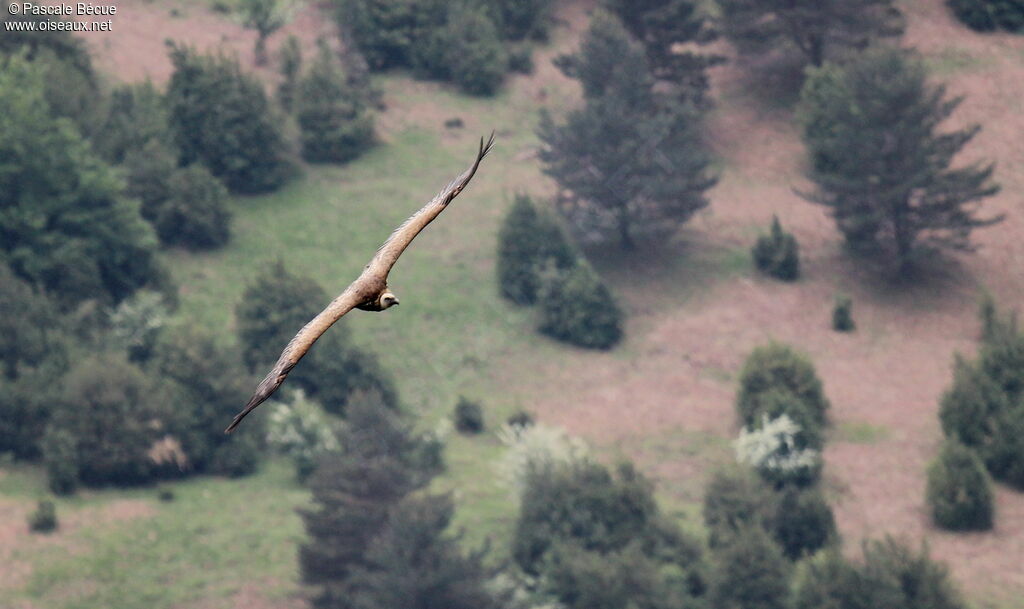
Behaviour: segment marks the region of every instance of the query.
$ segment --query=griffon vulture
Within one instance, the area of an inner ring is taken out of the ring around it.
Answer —
[[[340,318],[354,308],[369,311],[382,311],[400,303],[397,297],[388,287],[387,280],[391,268],[418,233],[444,210],[449,203],[463,190],[473,177],[481,161],[491,148],[494,138],[493,132],[485,144],[482,138],[476,159],[470,167],[450,183],[428,203],[398,227],[381,246],[358,278],[354,281],[320,313],[304,326],[287,345],[278,360],[269,373],[259,384],[255,392],[243,410],[237,415],[224,432],[231,433],[247,415],[272,395],[283,382],[289,373],[320,336]]]

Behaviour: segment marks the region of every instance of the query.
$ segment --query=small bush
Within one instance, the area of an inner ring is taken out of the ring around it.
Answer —
[[[159,489],[157,496],[159,501],[166,503],[169,503],[175,501],[176,497],[175,493],[171,490],[167,488]]]
[[[228,205],[228,190],[200,164],[194,164],[175,173],[170,179],[168,185],[168,197],[159,207],[154,223],[158,236],[163,244],[197,250],[215,248],[226,244],[229,238],[231,214]]]
[[[849,296],[839,295],[836,299],[832,314],[832,327],[835,331],[842,332],[850,332],[854,330],[856,326],[852,316],[852,300]]]
[[[790,347],[779,343],[771,343],[755,349],[748,357],[741,372],[740,387],[737,398],[737,411],[742,424],[749,427],[759,424],[764,415],[773,417],[783,413],[774,411],[778,406],[777,391],[790,393],[790,403],[796,405],[785,410],[785,414],[809,431],[812,423],[820,427],[825,425],[830,404],[824,394],[823,386],[810,360]]]
[[[506,421],[509,426],[528,427],[534,425],[534,418],[532,414],[525,410],[519,410],[508,417]]]
[[[315,469],[323,455],[339,448],[337,437],[331,428],[330,422],[319,406],[305,398],[303,391],[294,391],[291,401],[275,404],[269,418],[267,437],[269,445],[291,459],[295,466],[297,478],[301,481],[305,481]]]
[[[993,527],[994,500],[991,483],[982,463],[972,450],[956,442],[946,442],[937,459],[928,467],[926,498],[935,524],[942,528],[955,531],[968,530],[987,530]]]
[[[623,338],[623,314],[610,292],[588,265],[582,263],[567,271],[550,273],[542,286],[539,331],[558,340],[580,347],[594,349],[610,349]]]
[[[484,431],[484,421],[482,408],[478,402],[471,401],[461,395],[455,407],[453,416],[456,429],[460,432],[466,434],[476,434]]]
[[[783,230],[776,215],[773,219],[769,235],[760,236],[752,249],[752,255],[756,268],[761,272],[769,276],[785,281],[795,281],[800,276],[798,243],[793,235]]]
[[[780,545],[785,555],[791,560],[796,560],[808,554],[812,554],[835,540],[837,533],[833,512],[818,488],[806,489],[789,488],[784,491],[779,501],[774,515],[770,520],[769,528],[774,538]]]
[[[35,511],[28,516],[28,525],[31,532],[48,533],[58,529],[58,522],[55,505],[52,501],[46,500],[40,500]]]
[[[496,271],[499,290],[502,296],[516,304],[530,305],[535,303],[542,283],[541,272],[549,264],[559,269],[568,269],[575,265],[577,257],[557,223],[551,216],[538,210],[529,196],[518,194],[503,221],[498,238]]]

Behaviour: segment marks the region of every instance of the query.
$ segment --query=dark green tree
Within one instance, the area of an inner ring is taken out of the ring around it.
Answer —
[[[392,514],[404,498],[414,491],[425,487],[440,469],[439,445],[414,435],[399,413],[380,404],[378,397],[367,394],[349,406],[345,425],[339,434],[340,452],[325,455],[309,481],[313,498],[312,507],[299,510],[309,539],[299,548],[299,565],[303,581],[318,589],[312,604],[319,609],[349,608],[354,592],[350,577],[357,569],[370,567],[379,556],[367,556],[372,544],[385,531]]]
[[[234,193],[259,193],[277,189],[291,173],[292,167],[286,157],[287,145],[281,129],[281,121],[275,116],[263,87],[254,77],[244,74],[236,60],[223,56],[202,55],[187,47],[171,45],[170,56],[175,69],[168,86],[167,97],[171,128],[180,151],[183,166],[200,161]]]
[[[451,80],[465,92],[474,95],[488,96],[494,94],[503,82],[505,72],[508,70],[508,56],[494,24],[482,9],[462,9],[450,11],[448,23],[443,29],[444,63]]]
[[[755,266],[760,272],[784,281],[794,281],[799,278],[800,272],[798,243],[793,235],[783,230],[777,216],[773,216],[770,233],[766,235],[759,236],[751,252]]]
[[[797,574],[794,590],[793,609],[876,609],[880,607],[901,607],[902,594],[897,590],[867,573],[861,565],[852,563],[842,556],[837,548],[819,554],[802,564]]]
[[[297,98],[294,104],[298,123],[301,130],[302,157],[311,162],[343,163],[358,157],[371,145],[374,139],[374,122],[362,93],[350,87],[338,59],[325,44],[321,44],[319,53],[306,75],[299,81]]]
[[[111,91],[103,125],[91,139],[94,149],[110,163],[119,164],[125,161],[127,156],[133,153],[137,154],[152,142],[172,152],[174,161],[177,162],[177,154],[173,146],[173,136],[169,129],[167,109],[162,95],[150,81],[140,83],[119,85]]]
[[[229,238],[231,215],[228,191],[203,165],[195,164],[176,172],[168,181],[168,197],[159,207],[154,224],[159,238],[163,244],[197,250],[215,248],[226,244]]]
[[[243,361],[250,371],[261,372],[273,365],[288,342],[307,322],[320,312],[329,299],[324,289],[311,278],[297,275],[286,269],[282,261],[278,260],[257,277],[247,288],[235,309],[236,324]],[[332,326],[331,333],[345,332],[344,323]]]
[[[223,434],[222,428],[247,400],[254,382],[244,369],[236,350],[225,348],[217,344],[213,336],[190,327],[172,329],[163,333],[148,367],[155,375],[173,382],[177,385],[175,409],[176,416],[170,426],[188,460],[189,467],[194,471],[233,475],[241,473],[236,467],[226,471],[216,466],[224,461],[222,452],[233,451],[247,466],[249,472],[254,471],[260,460],[260,442],[250,442],[246,436],[259,440],[264,434],[262,417],[232,435]]]
[[[457,430],[462,433],[467,434],[477,434],[483,431],[485,426],[484,419],[483,410],[479,402],[472,401],[463,396],[460,396],[455,406],[453,413],[453,419]]]
[[[444,25],[447,15],[445,5],[437,0],[335,0],[337,20],[340,28],[350,36],[352,41],[365,57],[371,69],[379,70],[410,65],[414,45],[421,44],[428,32]]]
[[[789,560],[797,560],[806,555],[814,553],[837,540],[837,531],[833,513],[820,490],[816,488],[802,489],[790,487],[782,490],[774,513],[768,523],[769,531]]]
[[[581,262],[571,268],[560,272],[556,270],[547,273],[539,295],[540,312],[539,331],[555,339],[580,347],[594,349],[610,349],[623,338],[623,314],[610,292],[593,270],[586,263]]]
[[[542,283],[542,271],[550,265],[559,270],[569,269],[577,263],[577,256],[558,225],[548,214],[539,211],[528,195],[517,194],[499,230],[496,268],[499,291],[507,299],[517,304],[529,305],[535,303]]]
[[[788,609],[790,566],[780,548],[762,528],[753,526],[741,529],[729,543],[719,549],[715,557],[715,565],[710,592],[712,606],[723,609]]]
[[[178,172],[177,153],[174,147],[166,144],[157,139],[150,139],[137,149],[129,149],[126,153],[121,168],[126,184],[125,194],[141,202],[140,213],[151,224],[155,222],[161,208],[170,196],[170,183],[172,178]]]
[[[697,9],[697,3],[690,0],[605,0],[604,6],[619,18],[635,39],[643,45],[652,74],[656,79],[674,84],[681,98],[703,105],[709,85],[707,69],[723,60],[718,56],[696,53],[691,50],[693,43],[702,44],[712,41],[715,37],[707,18]]]
[[[955,441],[946,441],[938,457],[928,468],[926,497],[934,523],[942,528],[952,530],[987,530],[993,527],[994,498],[990,480],[982,462],[972,450]]]
[[[786,345],[774,342],[754,349],[745,361],[740,377],[740,387],[737,397],[737,412],[742,423],[747,426],[759,425],[764,414],[773,419],[781,414],[786,414],[810,433],[816,433],[825,425],[830,404],[824,393],[823,385],[809,359]]]
[[[100,160],[67,119],[50,117],[43,93],[44,72],[20,57],[11,57],[0,72],[0,107],[5,108],[0,118],[0,158],[4,158],[4,168],[0,175],[0,261],[10,265],[15,274],[42,288],[67,307],[89,298],[117,302],[152,280],[159,270],[154,256],[156,240],[149,226],[140,217],[137,204],[123,196],[121,184],[110,167]]]
[[[545,574],[545,581],[550,594],[554,595],[566,609],[619,609],[626,607],[641,609],[675,609],[683,607],[699,607],[704,593],[704,581],[691,577],[694,564],[660,560],[646,552],[641,542],[632,542],[620,550],[603,553],[585,550],[572,543],[557,544]]]
[[[1020,0],[945,0],[947,4],[958,19],[972,29],[984,32],[1000,29],[1016,32],[1024,28],[1024,1]]]
[[[393,378],[374,353],[350,344],[347,332],[342,328],[333,328],[319,339],[292,374],[297,385],[303,387],[311,397],[319,401],[328,412],[342,416],[349,401],[363,393],[372,392],[378,396],[382,404],[391,408],[399,408],[399,395]]]
[[[100,354],[79,361],[67,375],[61,398],[52,415],[47,433],[67,433],[73,440],[78,467],[77,478],[87,485],[131,485],[147,482],[159,474],[160,464],[149,454],[154,445],[166,436],[174,419],[171,397],[167,388],[118,355]],[[45,447],[65,449],[61,444],[47,442]],[[54,462],[53,455],[44,454],[44,461]]]
[[[993,477],[1024,489],[1024,406],[1024,401],[1011,399],[1000,385],[980,365],[968,361],[958,356],[954,366],[953,386],[942,396],[939,414],[943,429],[948,438],[957,440],[976,451]]]
[[[991,182],[992,165],[973,164],[951,169],[952,160],[981,128],[976,126],[946,133],[937,132],[939,124],[951,115],[963,98],[946,99],[944,86],[928,84],[923,63],[905,50],[881,48],[866,51],[844,66],[828,65],[811,73],[802,93],[800,117],[811,161],[810,176],[818,188],[806,198],[828,208],[849,245],[864,251],[882,251],[901,273],[910,269],[916,253],[927,247],[970,251],[971,230],[1001,221],[1001,216],[980,217],[978,207],[981,200],[996,193],[999,187]]]
[[[588,461],[540,468],[528,473],[520,504],[520,511],[513,539],[513,558],[526,573],[537,575],[541,570],[546,556],[554,544],[560,541],[575,543],[585,550],[603,552],[621,549],[634,540],[643,538],[659,520],[651,482],[629,464],[621,464],[614,475],[602,465]]]
[[[14,275],[6,265],[0,263],[0,452],[9,452],[18,458],[31,458],[39,456],[39,443],[48,420],[51,407],[58,395],[61,380],[69,365],[65,324],[55,305],[25,282]]]
[[[863,548],[864,560],[864,574],[881,589],[889,589],[898,601],[890,605],[875,605],[898,607],[908,609],[966,609],[967,605],[951,579],[946,565],[930,559],[926,546],[915,552],[904,543],[891,537],[878,541],[866,541]]]
[[[901,35],[903,30],[903,17],[893,0],[720,0],[721,14],[719,25],[722,33],[734,43],[740,52],[748,54],[762,54],[785,45],[799,52],[807,63],[818,67],[842,50],[864,48],[873,41]]]
[[[709,481],[704,495],[703,518],[709,533],[709,544],[713,548],[727,545],[745,529],[755,526],[765,528],[775,512],[774,505],[776,499],[768,486],[750,469],[737,467],[716,472]]]
[[[495,22],[499,27],[504,38],[511,40],[522,40],[526,39],[543,40],[547,39],[552,20],[552,13],[554,6],[553,0],[489,0],[488,4],[494,8]]]
[[[570,112],[565,122],[557,125],[547,113],[542,114],[539,131],[543,146],[539,155],[545,166],[544,171],[571,195],[559,209],[570,219],[571,225],[589,240],[617,239],[624,248],[631,249],[640,237],[669,234],[709,203],[703,193],[717,181],[709,173],[709,155],[699,133],[700,113],[656,91],[643,49],[615,18],[602,12],[595,16],[577,54],[557,61],[564,74],[580,80],[586,100],[583,108]]]
[[[391,512],[385,528],[372,542],[367,550],[365,563],[352,572],[347,582],[352,591],[351,606],[355,609],[497,609],[502,606],[485,585],[491,573],[483,564],[484,551],[465,553],[459,546],[459,536],[447,534],[455,508],[448,496],[408,497]]]

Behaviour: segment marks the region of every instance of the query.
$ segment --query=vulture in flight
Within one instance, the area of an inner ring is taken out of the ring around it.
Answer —
[[[443,190],[417,212],[400,225],[380,247],[357,279],[353,282],[320,313],[304,326],[287,345],[276,363],[259,385],[243,410],[236,416],[224,432],[231,433],[248,414],[271,396],[283,382],[289,373],[320,336],[340,318],[354,308],[369,311],[382,311],[400,303],[397,297],[389,288],[387,282],[389,272],[400,256],[419,232],[443,211],[446,207],[466,186],[474,176],[480,163],[493,146],[494,136],[493,132],[486,143],[481,139],[476,159],[470,167],[446,186]]]

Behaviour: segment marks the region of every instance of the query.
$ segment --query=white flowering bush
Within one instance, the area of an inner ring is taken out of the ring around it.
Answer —
[[[160,330],[167,322],[169,315],[167,307],[161,294],[143,289],[130,298],[123,301],[115,308],[109,312],[109,321],[111,328],[111,336],[116,346],[125,350],[131,359],[137,361],[148,358],[154,346]]]
[[[318,404],[308,399],[300,388],[292,393],[290,402],[273,402],[268,424],[267,441],[270,446],[294,461],[298,478],[304,480],[315,469],[318,458],[323,454],[339,448],[338,440],[332,429],[330,420]]]
[[[522,491],[527,476],[529,472],[559,464],[569,464],[584,461],[590,458],[588,445],[581,439],[570,435],[562,429],[541,424],[523,425],[505,423],[496,432],[499,439],[508,449],[498,463],[500,473],[517,494]]]
[[[801,427],[786,415],[783,414],[773,419],[763,416],[761,426],[752,428],[743,428],[734,444],[737,461],[754,467],[766,480],[779,484],[787,482],[806,483],[814,481],[820,472],[821,462],[820,451],[808,448],[798,448],[796,437],[802,431]]]

